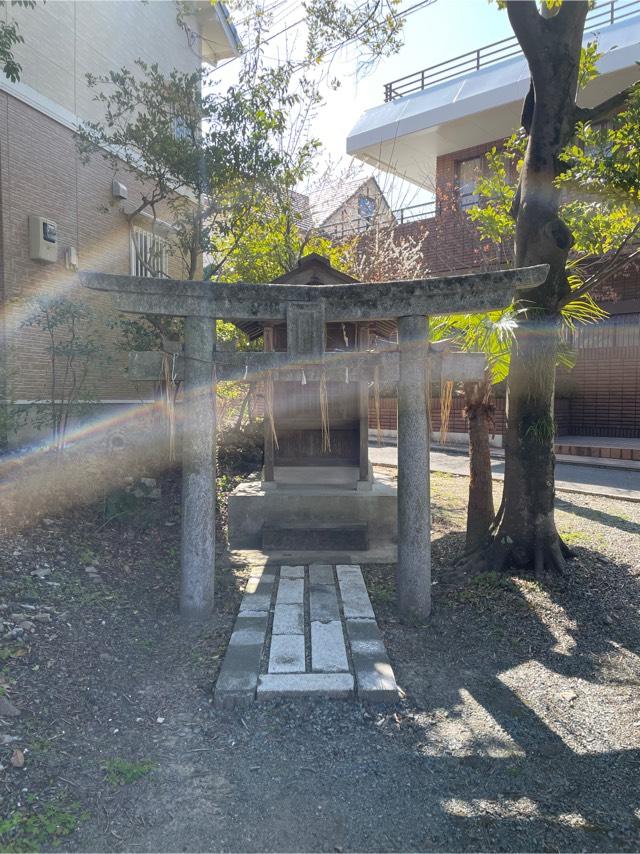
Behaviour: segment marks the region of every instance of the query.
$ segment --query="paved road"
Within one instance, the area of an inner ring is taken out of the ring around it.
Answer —
[[[559,462],[556,466],[556,488],[560,490],[624,498],[628,500],[640,501],[640,470],[629,470]],[[464,475],[469,475],[469,464],[468,457],[465,453],[431,450],[431,470]],[[371,462],[375,465],[397,466],[397,448],[393,446],[377,447],[371,444],[369,452]],[[494,479],[504,479],[504,458],[492,458],[492,473]]]

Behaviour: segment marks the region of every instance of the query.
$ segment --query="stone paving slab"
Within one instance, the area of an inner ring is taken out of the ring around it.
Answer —
[[[306,664],[305,659],[305,640],[304,635],[272,635],[268,666],[268,673],[304,673]]]
[[[354,680],[351,673],[305,673],[303,674],[267,674],[260,676],[257,693],[259,699],[275,699],[281,697],[322,697],[347,699],[354,697]]]
[[[274,612],[274,617],[272,631],[273,635],[284,634],[304,634],[304,609],[302,604],[276,604]]]
[[[288,565],[262,572],[253,572],[248,582],[216,685],[214,703],[219,708],[242,706],[253,701],[278,697],[336,697],[388,703],[398,701],[398,689],[368,595],[360,566],[355,564],[330,565],[317,563],[308,567]]]
[[[349,666],[345,644],[342,623],[341,619],[325,623],[315,621],[311,622],[311,663],[313,671],[330,672],[349,672]]]
[[[253,593],[251,594],[246,594],[241,603],[240,608],[241,611],[247,610],[268,612],[271,605],[271,593]]]
[[[304,581],[300,579],[281,578],[278,586],[277,597],[276,601],[277,605],[286,604],[302,604],[304,593]]]
[[[259,578],[255,577],[251,577],[247,583],[247,588],[240,605],[240,611],[250,610],[255,611],[269,611],[271,603],[275,577],[272,573]]]
[[[214,700],[215,707],[226,708],[245,706],[253,702],[256,692],[264,640],[262,643],[241,645],[237,644],[230,644],[227,650],[222,667],[217,679]]]
[[[359,698],[373,702],[390,703],[398,700],[398,689],[394,674],[385,649],[382,637],[375,620],[354,619],[346,621],[347,633],[349,639]]]
[[[336,570],[341,594],[345,619],[361,618],[366,619],[376,619],[367,591],[360,567],[355,565],[338,565]]]
[[[280,573],[280,578],[300,579],[304,579],[304,566],[290,566],[282,565]]]
[[[311,564],[309,568],[309,575],[310,583],[315,584],[330,585],[334,584],[333,569],[331,565],[319,564]]]
[[[311,621],[330,621],[340,619],[340,615],[335,584],[329,585],[312,584],[310,586],[310,617]]]

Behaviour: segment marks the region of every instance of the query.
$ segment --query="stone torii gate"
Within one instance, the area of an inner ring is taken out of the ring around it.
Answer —
[[[147,278],[88,272],[80,274],[85,287],[112,293],[114,308],[127,313],[184,316],[184,398],[182,459],[183,471],[181,580],[180,610],[186,618],[201,619],[212,614],[214,598],[215,537],[215,384],[217,380],[241,380],[249,374],[277,371],[279,379],[294,374],[300,364],[310,378],[340,379],[347,369],[353,381],[370,382],[376,369],[382,381],[398,381],[398,604],[401,615],[423,618],[430,612],[431,573],[430,542],[429,433],[426,376],[427,359],[437,358],[428,345],[428,315],[483,312],[508,307],[516,291],[534,287],[546,280],[547,266],[493,272],[416,280],[330,285],[254,284]],[[324,327],[327,322],[362,322],[391,319],[398,321],[398,346],[395,352],[360,351],[326,355],[324,351]],[[251,321],[287,323],[287,352],[216,352],[214,323],[217,319],[234,322]],[[465,379],[464,355],[457,371]]]

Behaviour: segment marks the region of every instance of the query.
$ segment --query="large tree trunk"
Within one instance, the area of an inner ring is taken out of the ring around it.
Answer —
[[[559,192],[553,183],[561,167],[559,155],[573,136],[577,117],[576,99],[583,28],[588,5],[584,0],[565,1],[553,17],[541,16],[533,0],[508,0],[507,7],[512,26],[528,61],[531,74],[531,88],[524,105],[523,125],[528,134],[528,143],[513,210],[516,221],[515,253],[517,266],[548,264],[550,269],[545,283],[528,293],[518,306],[525,311],[524,320],[516,331],[507,388],[507,420],[504,494],[497,530],[489,552],[482,555],[486,563],[496,570],[511,562],[521,566],[534,565],[538,572],[547,567],[563,572],[567,551],[557,533],[554,520],[553,402],[559,326],[559,308],[570,290],[565,266],[572,243],[571,233],[559,216]]]
[[[464,383],[465,403],[465,411],[469,426],[469,443],[470,473],[465,550],[468,554],[485,545],[489,539],[491,527],[495,516],[489,438],[493,429],[493,414],[494,408],[491,402],[491,381]]]

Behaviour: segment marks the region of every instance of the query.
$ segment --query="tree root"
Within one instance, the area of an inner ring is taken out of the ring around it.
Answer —
[[[472,576],[485,572],[502,572],[512,566],[519,568],[532,567],[534,576],[540,580],[547,573],[563,576],[567,575],[567,560],[576,556],[557,534],[537,537],[533,549],[526,548],[521,544],[516,543],[506,536],[498,537],[495,533],[487,544],[462,557],[455,562],[455,567],[466,575]]]
[[[569,546],[565,543],[561,537],[558,537],[562,554],[565,559],[572,559],[576,557],[576,552],[569,548]]]

